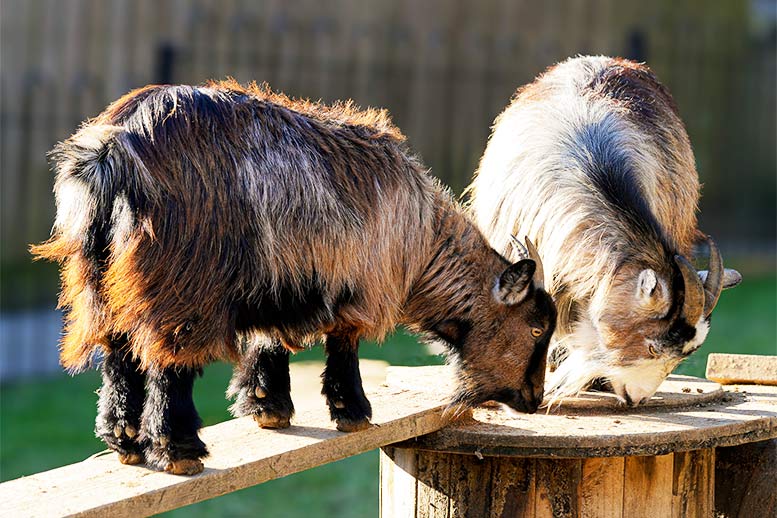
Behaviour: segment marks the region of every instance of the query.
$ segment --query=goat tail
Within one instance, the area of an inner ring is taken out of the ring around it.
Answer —
[[[121,184],[121,157],[116,156],[118,148],[116,138],[122,128],[110,125],[86,125],[69,139],[57,145],[49,155],[56,175],[55,188],[57,213],[50,239],[40,244],[31,246],[30,250],[35,259],[45,259],[61,263],[61,290],[58,306],[66,312],[65,332],[60,345],[60,360],[63,366],[72,372],[80,371],[88,364],[99,346],[107,347],[111,333],[108,315],[101,298],[101,276],[107,262],[113,201]]]

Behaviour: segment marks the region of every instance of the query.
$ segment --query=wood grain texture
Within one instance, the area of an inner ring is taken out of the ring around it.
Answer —
[[[674,463],[673,454],[659,456],[629,457],[625,458],[625,469],[623,507],[623,516],[632,517],[670,517],[672,512],[672,484]]]
[[[381,487],[381,516],[386,518],[399,517],[408,517],[412,518],[416,517],[417,501],[416,485],[417,467],[416,451],[408,449],[387,447],[381,450],[381,469],[380,473]]]
[[[590,458],[582,459],[582,478],[579,491],[579,516],[583,518],[623,518],[623,501],[625,466],[625,459],[621,457],[614,457],[610,458]]]
[[[715,513],[730,518],[752,518],[758,516],[777,516],[777,438],[733,447],[721,448],[716,449],[715,478]]]
[[[534,517],[536,492],[535,466],[536,461],[532,459],[502,457],[493,460],[492,475],[492,487],[490,517],[495,518]]]
[[[654,395],[645,403],[640,405],[639,409],[667,409],[688,407],[720,401],[725,395],[720,384],[709,380],[683,375],[670,375],[659,387]],[[387,382],[393,385],[416,389],[433,386],[452,390],[455,384],[455,373],[451,367],[429,366],[427,367],[416,367],[414,371],[408,371],[401,367],[390,367],[387,371]],[[622,413],[628,409],[613,393],[597,392],[584,392],[576,397],[565,398],[551,408],[541,407],[541,412],[551,414],[587,413]]]
[[[540,518],[574,518],[579,515],[578,500],[578,493],[580,486],[582,474],[581,459],[535,459],[535,470],[536,491],[535,500],[535,517]]]
[[[450,455],[433,452],[423,452],[417,451],[417,469],[416,473],[417,481],[416,496],[418,504],[416,518],[449,518],[451,510],[450,488],[451,474],[451,462]]]
[[[720,403],[677,409],[633,409],[618,412],[585,410],[566,414],[510,416],[494,408],[478,408],[468,420],[448,424],[442,413],[448,399],[450,372],[445,367],[390,369],[387,384],[368,390],[374,411],[375,428],[351,434],[336,432],[322,403],[303,404],[290,430],[259,430],[249,417],[204,428],[201,435],[211,451],[204,474],[189,478],[149,471],[143,466],[120,466],[113,453],[94,457],[77,464],[0,484],[1,516],[138,516],[162,512],[380,447],[386,446],[381,456],[381,497],[385,516],[637,516],[650,510],[649,516],[692,516],[690,509],[704,516],[711,507],[713,447],[777,437],[777,388],[762,386],[732,386]],[[774,508],[774,462],[760,471],[744,488],[760,488],[759,498],[747,500],[746,493],[731,493],[741,509]],[[315,381],[321,365],[308,365],[299,377]],[[774,440],[758,452],[774,459]],[[653,456],[617,458],[634,451]],[[699,450],[705,451],[673,455],[663,453]],[[413,383],[391,383],[398,377]],[[604,494],[608,504],[594,500]]]
[[[490,504],[492,459],[487,457],[481,458],[470,455],[451,455],[450,460],[450,482],[451,516],[458,518],[471,518],[487,516]]]
[[[719,383],[724,384],[745,383],[752,384],[777,385],[777,356],[712,353],[708,356],[706,370],[706,377]]]
[[[620,457],[640,455],[663,455],[668,453],[734,445],[777,437],[777,388],[770,386],[726,386],[726,391],[718,401],[675,408],[665,407],[609,408],[562,408],[551,413],[513,414],[496,407],[481,407],[474,410],[470,419],[460,420],[432,434],[414,439],[411,448],[469,454],[477,452],[485,456],[545,457]],[[408,370],[389,368],[387,372],[387,384],[409,388],[432,387],[440,392],[453,377],[442,367],[421,367]],[[683,387],[697,382],[692,380],[676,383],[677,391],[684,394]]]
[[[679,452],[674,454],[673,482],[672,487],[672,516],[679,518],[705,518],[713,515],[714,503],[715,473],[715,449],[705,449],[688,452]]]
[[[349,434],[336,431],[323,404],[299,412],[290,429],[275,431],[258,429],[252,418],[240,418],[202,429],[201,436],[212,454],[205,461],[205,472],[192,478],[151,471],[144,467],[121,465],[113,453],[93,457],[79,463],[0,484],[0,498],[3,503],[0,515],[17,518],[28,516],[145,516],[180,507],[367,451],[439,429],[446,423],[442,415],[446,396],[433,391],[422,392],[382,387],[378,393],[368,394],[372,402],[375,428]]]

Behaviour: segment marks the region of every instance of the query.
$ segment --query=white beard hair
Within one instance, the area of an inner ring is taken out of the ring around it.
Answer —
[[[584,320],[577,323],[570,334],[552,342],[549,355],[556,347],[563,347],[568,352],[554,372],[547,372],[545,389],[546,397],[543,406],[549,410],[564,397],[575,397],[585,390],[594,379],[601,378],[606,380],[612,385],[615,395],[625,403],[627,394],[635,404],[651,397],[666,378],[683,359],[679,357],[666,355],[656,358],[646,358],[624,366],[619,361],[617,351],[608,349],[602,345],[597,331],[590,321]],[[705,339],[708,331],[708,323],[702,317],[696,327],[697,331],[696,336],[684,346],[683,351],[691,351],[697,349]]]
[[[617,354],[600,346],[599,334],[589,320],[584,320],[577,323],[571,333],[551,344],[551,351],[558,347],[564,347],[567,351],[567,355],[556,368],[555,372],[548,372],[546,376],[545,391],[546,397],[543,405],[549,409],[565,397],[575,397],[585,390],[594,379],[602,377],[607,379],[617,361]]]

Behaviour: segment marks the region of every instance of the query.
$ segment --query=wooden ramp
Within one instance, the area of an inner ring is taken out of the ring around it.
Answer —
[[[390,444],[438,430],[445,424],[443,414],[447,393],[382,386],[375,391],[367,391],[373,407],[375,428],[350,434],[336,432],[323,402],[313,407],[299,410],[291,428],[284,430],[260,430],[251,418],[241,418],[201,429],[201,436],[212,454],[205,461],[205,472],[193,477],[184,477],[151,471],[143,466],[123,466],[112,452],[90,458],[82,462],[0,484],[1,517],[86,516],[146,516],[177,508],[368,451]]]

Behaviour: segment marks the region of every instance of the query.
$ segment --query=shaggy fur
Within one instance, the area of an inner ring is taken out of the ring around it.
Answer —
[[[115,336],[126,336],[126,351],[149,378],[140,438],[149,442],[145,454],[157,466],[177,471],[175,460],[195,460],[204,452],[191,433],[198,419],[191,403],[192,371],[214,359],[239,359],[241,342],[248,347],[231,389],[237,415],[253,414],[261,426],[287,426],[294,408],[288,395],[288,354],[278,349],[295,350],[324,339],[329,358],[324,376],[324,392],[339,428],[349,430],[369,425],[370,410],[358,374],[357,349],[360,338],[380,339],[398,323],[448,343],[460,364],[462,383],[455,402],[469,405],[496,398],[520,410],[534,411],[541,400],[546,348],[555,324],[555,310],[549,295],[533,285],[534,261],[524,259],[512,265],[492,249],[448,194],[408,151],[402,136],[381,110],[358,111],[348,103],[329,107],[289,99],[256,86],[245,88],[231,81],[203,86],[150,86],[126,95],[55,148],[57,218],[50,241],[34,248],[35,255],[63,263],[60,305],[67,309],[67,328],[62,344],[62,364],[73,371],[85,367],[99,347],[109,351]]]
[[[519,89],[511,104],[498,118],[471,188],[471,209],[479,226],[496,250],[509,254],[510,234],[527,235],[536,243],[545,265],[545,283],[559,310],[559,327],[550,349],[558,367],[548,380],[551,399],[576,394],[597,378],[605,378],[625,400],[637,403],[649,397],[678,362],[701,344],[707,331],[707,319],[687,323],[681,316],[684,284],[673,256],[690,256],[694,243],[705,236],[697,230],[696,214],[700,188],[689,141],[672,97],[646,66],[620,59],[582,56],[554,66],[534,82]]]

